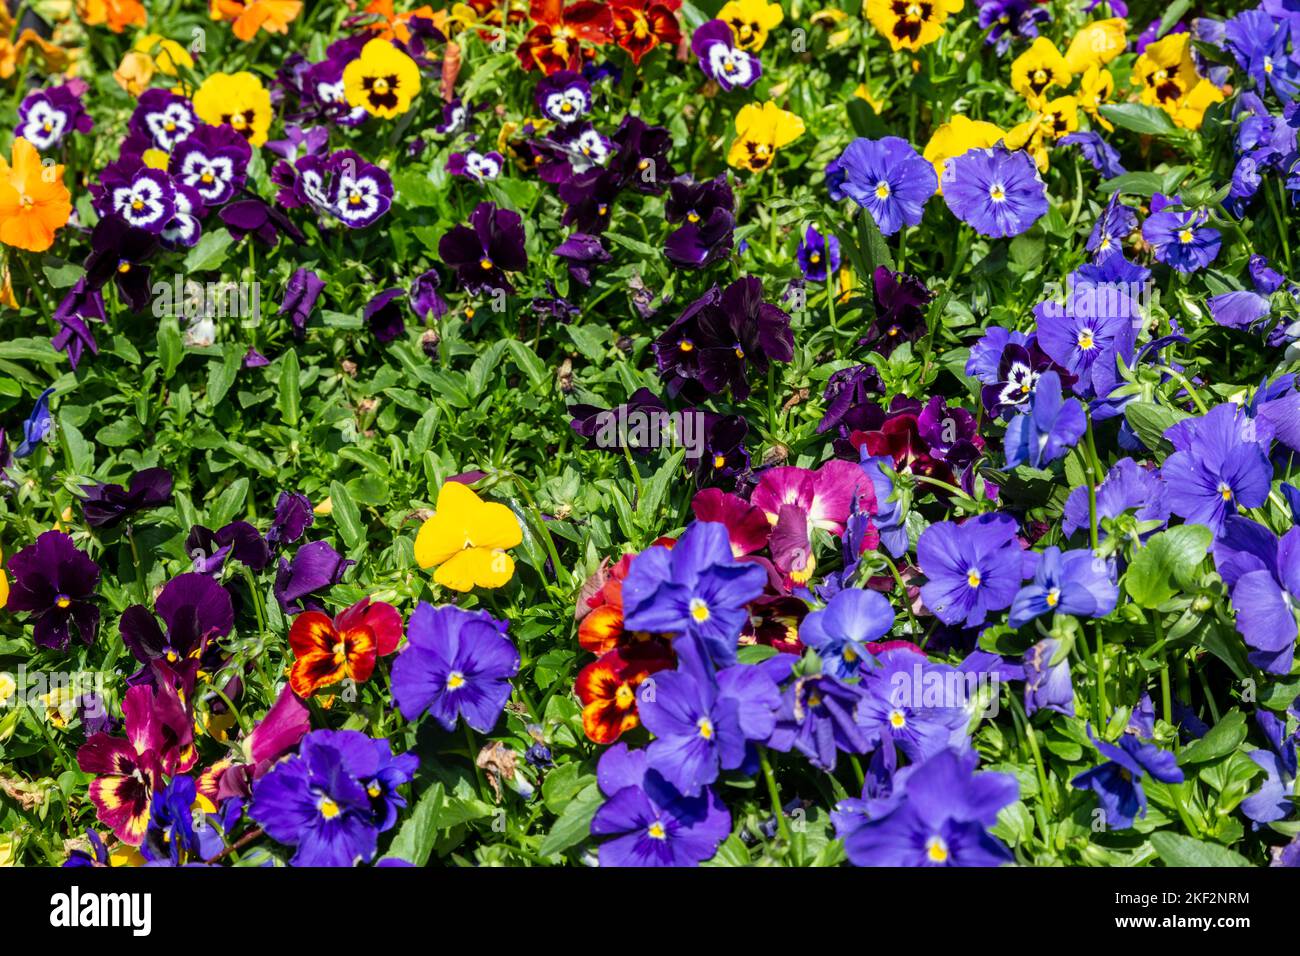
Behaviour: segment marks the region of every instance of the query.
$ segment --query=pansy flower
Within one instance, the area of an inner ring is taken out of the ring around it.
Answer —
[[[978,755],[947,748],[921,763],[906,767],[893,777],[887,793],[864,791],[864,799],[841,801],[833,817],[837,836],[842,838],[849,861],[857,866],[928,867],[996,867],[1014,860],[1009,849],[989,832],[998,821],[999,811],[1016,801],[1020,789],[1014,776],[1005,773],[977,772]]]
[[[60,531],[46,531],[33,544],[21,550],[9,560],[9,573],[14,578],[9,593],[8,610],[12,612],[28,611],[34,624],[34,640],[38,647],[66,650],[74,636],[87,646],[93,641],[98,631],[100,610],[92,601],[100,578],[100,569],[86,554],[76,548],[70,536]]]
[[[1127,23],[1121,12],[1118,16],[1089,22],[1079,29],[1072,38],[1064,54],[1065,65],[1071,75],[1082,76],[1092,69],[1100,69],[1123,53],[1127,44]]]
[[[936,41],[944,31],[944,24],[950,15],[961,10],[964,0],[866,0],[864,5],[867,19],[890,43],[891,49],[915,51]]]
[[[736,136],[728,153],[728,162],[732,167],[757,173],[770,168],[778,151],[805,133],[804,121],[793,113],[779,108],[773,100],[761,104],[747,103],[737,114],[734,121]]]
[[[97,224],[91,234],[92,250],[85,263],[87,285],[98,290],[112,278],[123,300],[135,312],[143,311],[150,301],[150,289],[148,261],[158,249],[158,236],[146,230],[132,226],[117,216],[106,216]]]
[[[627,628],[694,639],[720,667],[735,663],[738,638],[747,619],[745,605],[762,592],[766,574],[758,565],[734,561],[725,525],[699,521],[693,523],[671,549],[656,544],[634,558],[622,591]]]
[[[665,256],[676,265],[689,268],[703,268],[729,255],[732,249],[735,225],[733,192],[725,174],[721,174],[713,180],[698,184],[688,176],[678,176],[669,184],[670,196],[665,205],[665,217],[669,222],[681,224],[665,239]]]
[[[161,243],[168,248],[186,248],[194,246],[201,236],[202,230],[201,216],[206,209],[205,201],[196,190],[188,186],[174,183],[175,189],[173,217],[163,229],[160,234]]]
[[[193,109],[198,118],[213,126],[229,126],[247,140],[250,146],[261,146],[266,142],[273,113],[270,94],[255,74],[245,71],[232,74],[217,72],[206,78],[193,97]]]
[[[941,182],[945,201],[954,215],[983,235],[990,237],[1011,237],[1025,232],[1048,211],[1046,188],[1031,158],[1026,153],[999,146],[988,149],[972,149],[948,161]]]
[[[809,225],[800,241],[796,255],[803,276],[809,281],[820,283],[826,282],[829,276],[838,272],[842,261],[839,239],[832,234],[823,235],[815,225]]]
[[[178,144],[172,154],[169,168],[174,177],[182,184],[196,191],[206,206],[218,206],[228,201],[243,186],[247,169],[252,153],[247,140],[229,126],[212,126],[204,124]]]
[[[736,45],[740,50],[757,51],[763,48],[771,31],[782,22],[784,15],[781,4],[764,0],[728,0],[719,11],[717,17],[729,26],[734,34]]]
[[[413,753],[394,757],[387,739],[373,739],[355,730],[316,730],[303,737],[298,754],[281,763],[255,783],[248,815],[278,842],[297,848],[290,864],[297,866],[351,866],[374,859],[379,834],[392,825],[385,801],[380,798],[413,779],[419,760]]]
[[[183,773],[194,765],[196,758],[193,742],[193,719],[182,704],[175,690],[165,681],[154,687],[144,684],[128,688],[122,703],[125,740],[102,731],[92,734],[77,752],[77,763],[82,772],[95,775],[88,788],[88,795],[100,820],[124,843],[134,846],[142,844],[148,826],[153,795],[163,788],[165,776]]]
[[[1095,618],[1105,617],[1114,609],[1118,599],[1118,586],[1112,578],[1113,570],[1111,563],[1096,556],[1090,549],[1063,551],[1052,545],[1045,549],[1037,559],[1037,566],[1031,581],[1020,589],[1012,603],[1008,620],[1011,627],[1019,627],[1044,614],[1058,613]]]
[[[143,666],[139,672],[128,679],[128,683],[155,682],[159,673],[176,681],[185,693],[191,693],[199,670],[214,671],[222,665],[224,654],[217,642],[231,633],[234,626],[234,610],[229,592],[208,575],[191,572],[175,576],[162,588],[154,602],[155,611],[167,627],[165,631],[159,628],[155,615],[142,605],[130,605],[124,612],[118,624],[123,644]]]
[[[855,139],[827,169],[828,177],[843,172],[843,178],[838,181],[840,190],[870,213],[884,235],[892,235],[904,226],[920,224],[925,203],[935,192],[937,184],[932,166],[916,153],[907,141],[898,137],[886,137],[879,140]]]
[[[592,270],[595,265],[609,262],[612,258],[602,243],[599,237],[579,232],[573,232],[552,251],[553,255],[566,261],[570,278],[579,285],[585,288],[590,288]]]
[[[231,22],[233,34],[244,43],[252,40],[260,30],[270,34],[287,34],[289,25],[301,14],[303,6],[302,0],[210,0],[210,15],[213,20]]]
[[[1038,109],[1046,100],[1046,92],[1054,87],[1066,87],[1072,78],[1064,58],[1051,40],[1041,36],[1036,38],[1027,50],[1016,58],[1012,63],[1010,80],[1012,88],[1026,98],[1031,108]]]
[[[1038,38],[1038,25],[1051,20],[1051,14],[1047,9],[1031,0],[982,0],[979,7],[979,26],[988,32],[984,43],[994,47],[999,56],[1005,55],[1015,38]]]
[[[1237,513],[1239,509],[1260,507],[1268,498],[1274,469],[1268,457],[1268,442],[1272,432],[1263,422],[1249,418],[1232,403],[1226,402],[1214,407],[1204,417],[1183,419],[1166,430],[1165,436],[1174,446],[1175,452],[1166,459],[1162,468],[1166,503],[1170,511],[1191,523],[1203,524],[1218,532],[1223,528],[1226,517]]]
[[[0,244],[32,252],[44,252],[52,246],[56,232],[66,224],[72,212],[69,190],[63,181],[64,166],[56,164],[45,165],[34,146],[19,135],[13,142],[10,162],[0,155]]]
[[[472,179],[480,183],[495,179],[501,174],[505,158],[495,150],[484,154],[472,150],[461,153],[456,152],[449,155],[446,165],[447,174]]]
[[[900,272],[893,272],[883,265],[876,268],[872,277],[874,316],[864,336],[858,340],[858,344],[871,347],[873,351],[887,356],[905,342],[915,341],[927,332],[926,310],[934,295],[919,278]]]
[[[386,39],[376,38],[368,41],[362,49],[360,55],[345,66],[342,76],[347,103],[355,108],[363,108],[372,115],[390,119],[406,112],[420,89],[420,71],[414,60]]]
[[[434,582],[462,593],[474,587],[500,588],[514,576],[514,560],[506,551],[522,542],[522,526],[517,516],[504,504],[483,501],[468,485],[448,480],[439,490],[435,514],[421,525],[415,541],[415,559],[422,568],[436,567]]]
[[[611,21],[610,33],[614,41],[628,53],[635,65],[639,65],[643,57],[652,50],[661,45],[671,49],[676,47],[682,40],[676,14],[681,5],[681,0],[614,0],[610,3]]]
[[[961,114],[954,114],[935,130],[922,153],[923,157],[932,164],[939,182],[938,191],[941,192],[946,181],[945,172],[948,161],[973,149],[984,149],[994,146],[1004,138],[1005,132],[994,124],[985,121],[971,120]]]
[[[1152,247],[1156,259],[1183,273],[1192,273],[1206,267],[1216,259],[1221,245],[1221,232],[1208,224],[1209,213],[1203,208],[1176,210],[1166,206],[1148,216],[1142,227],[1142,236]]]
[[[1036,382],[1028,409],[1015,416],[1008,424],[1005,439],[1006,468],[1011,469],[1023,463],[1041,469],[1046,465],[1062,457],[1082,439],[1086,425],[1084,409],[1076,397],[1063,398],[1060,379],[1056,372],[1050,370],[1043,373]]]
[[[843,534],[846,520],[854,507],[871,511],[874,507],[874,492],[870,482],[857,463],[831,459],[814,471],[793,466],[777,466],[763,472],[750,499],[752,504],[763,511],[772,527],[770,546],[775,566],[795,584],[802,585],[809,581],[816,567],[812,538],[813,530],[819,528],[836,536]]]
[[[966,732],[971,716],[968,707],[975,703],[961,691],[944,693],[936,699],[931,687],[956,687],[961,674],[949,665],[931,662],[909,644],[883,650],[862,676],[863,698],[857,712],[858,721],[877,751],[881,765],[891,773],[897,766],[900,753],[915,765],[948,748],[966,749]]]
[[[597,849],[601,867],[672,867],[695,866],[713,857],[731,829],[731,814],[719,795],[708,789],[692,799],[683,795],[648,765],[646,750],[630,750],[621,742],[603,752],[596,771],[599,788],[606,798],[591,821],[591,835],[606,838]]]
[[[546,117],[563,125],[571,124],[590,111],[592,103],[591,86],[581,74],[573,71],[565,70],[543,77],[539,82],[534,93],[535,103]]]
[[[140,97],[132,114],[129,125],[132,133],[145,139],[159,149],[168,153],[199,127],[199,119],[190,101],[184,97],[166,90],[156,88],[147,90]]]
[[[304,545],[295,552],[292,558],[281,557],[273,586],[273,593],[283,611],[287,616],[321,608],[320,601],[312,595],[317,592],[340,582],[347,568],[355,562],[344,558],[327,541],[315,541]]]
[[[1170,784],[1181,783],[1184,779],[1183,771],[1178,767],[1175,756],[1152,743],[1144,743],[1134,734],[1125,733],[1119,738],[1118,746],[1096,738],[1088,725],[1087,732],[1094,745],[1108,760],[1096,767],[1075,776],[1070,785],[1077,790],[1090,789],[1096,793],[1109,827],[1123,829],[1130,828],[1137,817],[1146,817],[1147,801],[1141,782],[1148,775],[1160,782]]]
[[[613,21],[609,4],[584,0],[566,5],[562,0],[530,0],[529,17],[534,23],[516,53],[524,70],[538,69],[545,74],[553,74],[563,70],[578,71],[589,54],[583,43],[602,46],[611,40]]]
[[[725,90],[749,87],[759,79],[762,73],[760,59],[737,45],[733,29],[724,21],[716,19],[707,22],[696,29],[691,38],[691,47],[705,76],[715,81]]]
[[[81,486],[83,516],[88,526],[96,528],[110,528],[142,510],[162,507],[171,501],[172,475],[165,468],[150,468],[134,473],[127,488],[117,484],[101,483]]]
[[[968,628],[982,623],[991,611],[999,611],[1011,605],[1023,579],[1021,548],[1016,537],[1016,522],[1008,515],[993,513],[971,518],[961,524],[945,521],[931,525],[922,532],[917,545],[917,561],[927,580],[920,592],[926,607],[945,624],[957,624],[963,621]]]
[[[80,94],[85,84],[69,83],[30,92],[23,100],[19,108],[15,136],[24,138],[39,150],[47,150],[57,145],[71,132],[88,133],[95,124],[83,107]]]
[[[520,661],[518,650],[505,635],[507,623],[491,618],[485,611],[469,612],[453,606],[436,607],[420,601],[407,624],[407,646],[394,660],[391,680],[393,697],[406,720],[413,721],[427,713],[447,730],[454,730],[460,717],[470,728],[490,734],[511,694],[510,680],[517,673]]]
[[[54,422],[49,409],[49,401],[55,390],[52,386],[44,390],[36,399],[31,410],[23,423],[22,440],[13,451],[12,458],[22,459],[31,456],[53,432]],[[4,449],[0,447],[0,458],[3,458],[3,464],[6,468],[11,462]]]
[[[300,697],[307,698],[320,689],[339,684],[346,680],[359,684],[368,680],[374,669],[377,658],[393,653],[401,639],[403,626],[401,616],[393,606],[366,598],[336,615],[334,619],[319,611],[308,611],[296,617],[288,635],[289,645],[295,657],[290,673],[290,685]]]
[[[585,735],[593,742],[604,745],[612,744],[623,734],[640,725],[637,694],[640,687],[653,674],[673,667],[676,659],[666,645],[655,639],[612,648],[580,670],[573,688],[582,706],[582,724]]]
[[[514,289],[505,273],[524,271],[528,264],[524,244],[525,238],[522,220],[518,213],[499,208],[488,201],[477,205],[470,217],[469,225],[459,225],[446,232],[439,241],[438,250],[443,262],[456,270],[459,280],[468,291],[487,289],[502,289],[508,292]]]
[[[871,745],[870,736],[857,720],[858,708],[864,696],[860,684],[841,681],[829,672],[797,676],[783,691],[782,703],[773,732],[767,743],[771,749],[781,752],[800,751],[814,767],[829,772],[835,769],[838,752],[861,754],[867,752]]]
[[[858,675],[871,651],[869,646],[878,642],[887,635],[894,623],[896,615],[887,598],[877,592],[847,587],[833,596],[824,608],[809,613],[800,624],[799,639],[818,653],[824,670],[840,678],[851,678]]]

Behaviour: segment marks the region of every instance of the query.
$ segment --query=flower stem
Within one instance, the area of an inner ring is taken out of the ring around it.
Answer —
[[[759,746],[758,750],[760,762],[768,791],[779,834],[783,843],[789,846],[791,842],[791,835],[784,814],[779,791],[771,765],[766,747]]]

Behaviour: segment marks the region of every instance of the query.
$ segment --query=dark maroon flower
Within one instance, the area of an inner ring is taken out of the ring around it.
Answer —
[[[671,397],[685,392],[719,394],[729,388],[735,400],[742,401],[748,397],[750,389],[747,374],[750,367],[761,373],[766,372],[770,361],[789,362],[793,357],[793,339],[787,314],[774,305],[764,302],[762,284],[756,277],[736,279],[724,292],[716,285],[688,307],[655,342],[654,349],[660,371]]]
[[[703,268],[729,255],[732,249],[735,224],[734,211],[734,195],[724,173],[709,182],[697,183],[689,176],[676,177],[669,185],[670,194],[665,206],[665,217],[671,223],[682,223],[665,240],[665,255],[676,265],[688,268]]]
[[[66,352],[72,371],[76,370],[86,350],[95,355],[98,355],[98,344],[88,325],[77,314],[58,317],[60,329],[51,340],[51,345],[55,350]]]
[[[214,532],[201,525],[194,526],[187,537],[185,547],[192,560],[194,572],[216,574],[223,568],[226,560],[233,557],[254,571],[262,571],[270,561],[270,548],[265,538],[250,524],[244,521],[235,521]]]
[[[383,345],[402,336],[405,331],[405,318],[403,306],[404,292],[399,288],[390,288],[380,293],[370,300],[363,310],[363,317],[377,341]]]
[[[865,336],[859,340],[859,345],[868,345],[881,354],[888,355],[904,341],[914,341],[926,332],[925,308],[934,296],[919,279],[904,273],[895,273],[880,265],[873,275],[873,291],[876,315]]]
[[[39,536],[36,542],[16,554],[9,563],[9,570],[14,578],[7,606],[9,611],[29,611],[34,621],[34,635],[37,646],[65,650],[74,634],[85,644],[90,644],[97,634],[100,611],[91,601],[100,577],[100,569],[89,557],[76,548],[70,536],[60,531],[48,531]]]
[[[314,271],[304,268],[298,268],[290,278],[285,291],[285,296],[277,314],[288,314],[292,323],[294,338],[300,342],[304,339],[308,321],[326,284]]]
[[[456,226],[444,235],[439,242],[439,254],[447,265],[455,268],[461,284],[470,292],[484,289],[514,291],[505,273],[524,271],[527,267],[524,227],[520,216],[512,211],[498,208],[493,203],[485,202],[479,204],[471,215],[469,225]]]
[[[287,615],[293,615],[308,610],[323,610],[323,605],[311,596],[314,592],[339,583],[347,567],[355,562],[344,558],[326,541],[317,541],[301,546],[291,560],[281,558],[273,590],[283,612]]]
[[[417,317],[426,322],[432,318],[440,318],[448,312],[448,305],[439,292],[441,282],[439,274],[435,269],[429,269],[415,279],[408,293],[408,299],[412,310]]]
[[[662,423],[668,422],[668,413],[662,400],[644,386],[631,395],[625,403],[606,409],[587,404],[571,404],[567,409],[573,417],[570,424],[576,433],[586,439],[585,447],[589,449],[616,450],[626,445],[634,452],[645,453],[658,446],[648,439],[652,432],[656,439],[662,434]]]
[[[281,210],[269,205],[258,197],[237,200],[220,209],[219,217],[237,242],[251,234],[268,246],[274,246],[278,241],[280,232],[284,232],[296,243],[305,242],[305,237]]]
[[[216,642],[232,632],[234,624],[234,609],[229,592],[209,576],[201,573],[184,573],[174,578],[164,586],[155,601],[155,611],[165,624],[165,633],[154,616],[144,605],[132,605],[123,612],[119,625],[122,640],[133,656],[145,666],[128,683],[152,682],[155,672],[148,666],[155,661],[180,681],[182,686],[191,688],[199,670],[216,670],[224,654]]]
[[[591,265],[610,262],[611,257],[598,236],[575,231],[562,243],[554,249],[552,254],[566,260],[570,276],[572,280],[587,289],[591,286]]]
[[[978,433],[978,423],[975,416],[965,409],[958,406],[950,407],[942,396],[934,396],[926,404],[916,420],[919,436],[928,444],[930,456],[945,462],[957,470],[961,470],[980,456],[984,446],[984,440]]]
[[[158,237],[142,229],[130,226],[117,217],[109,216],[101,219],[92,232],[91,239],[92,251],[85,261],[85,280],[87,289],[100,290],[110,280],[114,281],[124,303],[134,312],[142,312],[150,300],[150,269],[146,264],[159,247]]]
[[[314,522],[314,514],[311,502],[306,496],[295,492],[284,491],[278,496],[275,513],[271,526],[266,535],[266,540],[274,549],[297,542]]]
[[[872,397],[884,395],[884,385],[877,368],[871,365],[858,365],[836,371],[829,377],[823,396],[828,408],[817,428],[819,434],[840,425],[853,416],[853,410],[862,406],[875,407]],[[847,431],[841,427],[842,436],[847,438]]]
[[[112,528],[126,518],[142,510],[165,506],[171,499],[173,480],[171,475],[165,468],[151,468],[137,472],[131,479],[127,488],[117,484],[104,483],[80,486],[84,496],[82,503],[83,513],[87,525],[96,528]]]
[[[641,193],[659,195],[675,175],[668,159],[668,152],[672,144],[672,135],[666,128],[647,124],[637,116],[628,114],[611,138],[617,150],[608,167],[619,177],[621,186]]]
[[[748,422],[741,415],[727,415],[688,409],[680,415],[679,440],[687,450],[685,464],[694,470],[697,486],[716,484],[734,484],[734,479],[750,471],[751,459],[743,443],[748,433]],[[693,449],[689,440],[690,436],[684,434],[688,415],[698,416],[696,427],[703,429],[698,442]]]
[[[539,316],[566,323],[570,322],[581,315],[581,310],[573,303],[559,293],[553,281],[548,279],[546,283],[548,295],[533,298],[531,304],[532,311]]]
[[[599,233],[608,228],[614,201],[622,189],[619,173],[599,166],[587,171],[576,175],[558,187],[557,194],[567,207],[562,219],[562,224],[585,233]]]

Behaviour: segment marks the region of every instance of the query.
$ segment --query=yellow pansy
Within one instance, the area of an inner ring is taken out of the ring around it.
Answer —
[[[1078,130],[1078,102],[1074,96],[1063,96],[1045,103],[1032,119],[1015,127],[1006,134],[1005,145],[1011,149],[1026,149],[1042,173],[1048,169],[1048,155],[1047,142]]]
[[[1013,61],[1011,71],[1011,87],[1023,96],[1035,110],[1045,101],[1047,91],[1056,86],[1066,86],[1070,83],[1071,73],[1064,58],[1050,39],[1040,36],[1034,40],[1028,49]]]
[[[735,119],[736,138],[731,147],[728,156],[728,163],[735,168],[758,172],[766,169],[772,164],[777,150],[789,144],[804,133],[805,127],[803,120],[793,113],[780,109],[774,101],[769,100],[760,106],[752,103],[745,106],[740,110]]]
[[[1109,100],[1114,91],[1114,81],[1110,71],[1096,66],[1089,66],[1081,78],[1077,96],[1078,106],[1088,113],[1092,120],[1108,131],[1113,130],[1113,125],[1100,114],[1098,107]]]
[[[413,59],[398,49],[388,40],[376,38],[366,43],[360,55],[346,66],[343,73],[344,92],[350,106],[363,108],[372,115],[391,118],[406,112],[420,88],[420,71]]]
[[[9,593],[9,585],[7,575],[2,568],[0,570],[0,609],[4,608],[7,604]],[[3,561],[3,550],[0,548],[0,561]]]
[[[854,96],[867,102],[867,103],[877,115],[883,114],[886,107],[885,100],[875,97],[865,83],[861,83],[854,91]]]
[[[1208,79],[1200,79],[1172,114],[1172,118],[1177,126],[1190,130],[1198,130],[1203,123],[1205,111],[1212,105],[1225,99],[1225,94]]]
[[[1148,45],[1135,62],[1132,74],[1132,83],[1141,87],[1140,101],[1148,105],[1158,105],[1172,113],[1198,81],[1191,53],[1190,34],[1180,33],[1168,35]]]
[[[173,77],[178,75],[178,66],[191,71],[194,66],[194,61],[189,51],[180,43],[157,34],[143,34],[136,39],[132,47],[133,52],[149,55],[158,71]]]
[[[1127,22],[1122,18],[1111,18],[1090,23],[1079,30],[1072,39],[1064,56],[1067,67],[1073,75],[1083,74],[1089,67],[1102,67],[1120,55],[1125,49],[1127,42]]]
[[[943,24],[950,15],[961,10],[964,0],[864,0],[864,13],[869,22],[888,39],[893,50],[918,50],[938,39],[943,33]]]
[[[216,73],[205,79],[193,98],[193,105],[198,118],[211,125],[228,125],[245,137],[252,146],[261,146],[267,141],[272,115],[270,94],[255,75],[245,70],[234,74]]]
[[[720,10],[717,16],[731,27],[738,49],[754,51],[761,49],[766,42],[769,32],[782,22],[784,14],[780,4],[766,2],[766,0],[730,0]]]
[[[971,149],[992,147],[1004,138],[1006,132],[992,123],[971,119],[961,114],[954,114],[948,121],[937,128],[932,135],[923,152],[923,157],[933,165],[940,184],[937,193],[942,193],[943,174],[948,160],[964,154]]]
[[[501,503],[483,501],[466,485],[449,480],[440,489],[435,513],[420,528],[415,543],[415,558],[422,568],[436,567],[434,582],[451,589],[464,592],[474,587],[497,588],[507,583],[514,574],[514,560],[505,550],[521,544],[523,527],[513,512]]]

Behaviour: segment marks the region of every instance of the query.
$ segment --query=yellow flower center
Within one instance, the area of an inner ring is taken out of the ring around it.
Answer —
[[[615,691],[615,702],[618,707],[623,710],[627,710],[631,709],[635,702],[635,696],[631,685],[626,682],[622,682]]]
[[[71,600],[67,595],[59,594],[55,600],[55,605],[60,609],[66,609],[72,604]]]
[[[1005,200],[1005,188],[1000,184],[993,184],[990,188],[989,193],[991,200],[995,202],[1001,202]]]
[[[448,676],[446,685],[449,690],[457,690],[464,686],[466,682],[464,675],[458,671],[453,671]]]
[[[666,831],[662,824],[656,820],[647,830],[647,834],[650,838],[658,840],[665,840],[667,836]]]
[[[481,259],[479,264],[481,269],[485,271],[491,270],[494,265],[493,261],[487,257]]]
[[[902,711],[895,709],[889,715],[889,719],[890,725],[895,729],[903,729],[906,725],[906,718]]]
[[[705,601],[700,598],[693,598],[689,604],[689,610],[692,618],[697,622],[703,623],[709,619],[711,615],[710,609]]]
[[[1092,330],[1085,328],[1080,330],[1077,336],[1077,343],[1082,350],[1091,350],[1094,346],[1095,342]]]
[[[697,723],[700,738],[707,740],[711,739],[714,733],[714,729],[710,720],[706,717],[701,717]]]
[[[935,836],[928,840],[926,846],[926,853],[929,860],[936,863],[943,863],[948,860],[950,855],[949,850],[945,842],[939,837]]]
[[[1218,490],[1223,501],[1227,502],[1232,500],[1233,496],[1232,489],[1225,483],[1220,483]]]
[[[969,587],[976,588],[980,586],[982,579],[978,569],[971,569],[968,573],[967,579]]]
[[[722,455],[716,455],[714,459],[714,465],[715,469],[722,469],[726,464],[726,458]]]
[[[1045,600],[1048,606],[1052,608],[1056,607],[1059,602],[1061,589],[1054,587],[1049,589],[1045,597]]]
[[[1178,238],[1180,243],[1187,244],[1192,243],[1194,236],[1193,231],[1189,228],[1185,228],[1178,233]]]
[[[875,193],[878,198],[882,200],[886,199],[891,195],[891,190],[888,182],[881,180],[877,185],[875,189]]]
[[[683,352],[689,352],[693,350],[694,346],[692,341],[688,339],[682,339],[679,343],[679,350]]]
[[[327,820],[337,817],[341,812],[337,803],[329,797],[322,797],[318,803],[318,809],[322,817]]]

